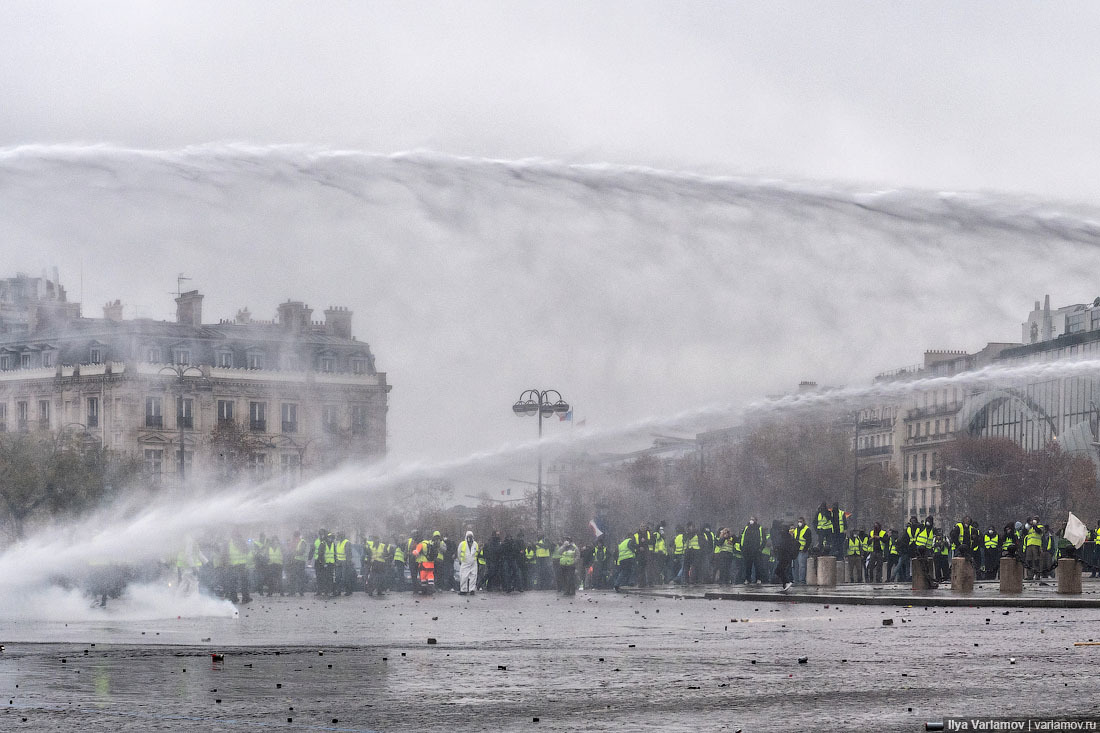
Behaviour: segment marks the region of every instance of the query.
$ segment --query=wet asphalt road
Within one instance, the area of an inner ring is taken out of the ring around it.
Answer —
[[[1100,647],[1074,647],[1073,641],[1100,640],[1100,609],[938,609],[715,601],[580,592],[573,600],[544,593],[463,597],[445,593],[423,601],[404,593],[371,600],[360,594],[331,603],[311,598],[258,598],[236,617],[125,621],[94,613],[83,622],[0,621],[0,730],[126,731],[239,730],[450,731],[462,730],[661,731],[924,730],[924,722],[952,715],[1100,716],[1096,671],[1100,666]],[[213,651],[225,654],[223,662],[211,661]]]

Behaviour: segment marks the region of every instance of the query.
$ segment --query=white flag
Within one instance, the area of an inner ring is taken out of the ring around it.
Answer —
[[[1088,531],[1085,524],[1080,520],[1070,511],[1064,534],[1064,536],[1075,548],[1080,549],[1088,537]]]

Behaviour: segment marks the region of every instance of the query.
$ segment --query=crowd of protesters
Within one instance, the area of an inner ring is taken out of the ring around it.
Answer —
[[[601,531],[589,544],[577,546],[568,535],[552,541],[543,534],[528,542],[523,531],[479,539],[469,530],[458,541],[437,531],[420,531],[388,541],[381,536],[359,533],[354,540],[344,531],[295,532],[285,539],[263,533],[248,538],[239,527],[225,537],[204,543],[188,539],[175,556],[162,561],[173,569],[177,583],[195,583],[235,603],[250,603],[253,594],[299,596],[310,593],[333,600],[359,591],[379,596],[392,591],[478,593],[554,590],[570,596],[577,588],[617,590],[625,586],[780,583],[784,589],[806,582],[809,556],[835,555],[842,580],[855,583],[907,582],[913,558],[929,559],[933,583],[948,579],[951,557],[965,557],[973,564],[977,579],[996,579],[1002,556],[1021,560],[1029,580],[1049,577],[1059,557],[1077,556],[1096,578],[1100,561],[1100,520],[1079,552],[1063,535],[1064,527],[1048,527],[1036,517],[983,530],[968,517],[941,528],[932,516],[911,518],[902,528],[885,529],[878,521],[868,530],[848,527],[851,515],[834,505],[823,502],[810,520],[799,516],[795,522],[773,521],[766,527],[753,516],[740,528],[687,522],[668,531],[666,523],[643,524],[616,541]],[[89,575],[92,594],[103,604],[133,577],[133,571],[114,564],[92,562]]]

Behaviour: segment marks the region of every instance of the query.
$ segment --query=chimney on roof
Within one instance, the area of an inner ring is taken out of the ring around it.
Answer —
[[[294,334],[301,334],[307,332],[311,324],[313,310],[300,301],[289,301],[279,304],[277,310],[279,323],[286,332]]]
[[[201,326],[202,320],[202,302],[203,296],[196,290],[181,293],[175,300],[177,307],[177,323],[197,327]]]
[[[1050,304],[1050,296],[1048,293],[1044,298],[1043,316],[1042,337],[1042,341],[1049,341],[1054,337],[1053,330],[1053,319]]]
[[[104,319],[113,322],[121,322],[123,319],[123,306],[120,300],[116,299],[115,301],[106,303],[103,307],[103,311]]]
[[[336,306],[328,308],[324,311],[325,319],[325,331],[330,335],[346,339],[352,339],[352,320],[353,312],[344,307]]]

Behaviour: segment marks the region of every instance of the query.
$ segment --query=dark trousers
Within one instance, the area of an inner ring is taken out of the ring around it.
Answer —
[[[881,581],[880,573],[883,562],[883,555],[881,551],[876,551],[871,553],[867,565],[866,581],[870,583],[876,583]]]
[[[576,587],[576,569],[574,565],[559,565],[559,586],[563,594],[567,596],[571,596],[575,595]]]
[[[619,561],[618,571],[613,585],[617,588],[621,586],[630,584],[634,570],[634,558],[627,558]]]
[[[264,582],[267,594],[270,595],[276,593],[283,594],[283,584],[282,580],[283,574],[283,564],[270,563],[264,567],[264,574],[265,578]]]
[[[334,588],[334,566],[318,560],[314,565],[316,574],[317,592],[320,595],[332,595]]]
[[[304,594],[306,587],[306,581],[305,562],[301,560],[291,560],[287,566],[287,580],[288,592],[292,594],[296,593],[300,595]]]
[[[227,581],[226,594],[229,599],[235,601],[239,592],[242,601],[247,602],[251,600],[249,589],[249,570],[247,565],[232,565],[227,568]]]
[[[388,564],[383,561],[372,561],[369,566],[369,574],[367,580],[367,593],[370,594],[376,593],[380,595],[388,590],[389,570]]]
[[[716,553],[718,569],[718,582],[724,584],[728,584],[732,582],[732,552],[723,552]]]
[[[745,582],[752,582],[757,581],[762,583],[768,581],[767,574],[767,564],[764,557],[759,549],[747,549],[742,548],[742,555],[743,572]]]
[[[683,579],[684,583],[697,583],[701,582],[699,577],[700,573],[699,562],[699,555],[700,551],[697,549],[689,548],[685,550],[685,558],[683,574]]]

